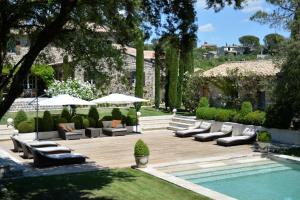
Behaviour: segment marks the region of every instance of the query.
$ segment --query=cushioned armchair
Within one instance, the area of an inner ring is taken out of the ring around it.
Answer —
[[[82,138],[84,133],[83,132],[82,130],[75,130],[75,126],[74,123],[60,123],[58,126],[58,130],[59,136],[63,139],[67,140],[80,139]]]

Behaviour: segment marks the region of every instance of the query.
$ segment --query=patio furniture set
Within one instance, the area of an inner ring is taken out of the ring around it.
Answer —
[[[24,134],[12,136],[11,137],[14,147],[13,151],[18,152],[23,152],[22,157],[26,159],[33,159],[33,165],[36,167],[47,167],[60,165],[71,164],[80,164],[86,162],[86,157],[80,154],[72,153],[71,149],[60,145],[53,141],[39,141],[35,139],[32,135]]]
[[[252,127],[247,127],[242,131],[241,135],[235,136],[232,135],[234,128],[233,126],[225,123],[223,123],[219,131],[215,132],[211,132],[212,126],[213,126],[213,122],[208,122],[202,121],[195,127],[191,129],[183,130],[179,130],[175,131],[175,136],[180,137],[191,137],[193,136],[196,141],[198,141],[203,142],[216,140],[217,144],[223,146],[229,146],[246,144],[250,144],[256,141],[256,134],[257,136],[256,130]]]

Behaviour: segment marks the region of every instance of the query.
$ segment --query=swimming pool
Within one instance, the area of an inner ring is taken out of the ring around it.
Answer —
[[[268,159],[264,159],[253,162],[237,163],[221,166],[188,170],[172,172],[171,174],[177,177],[224,194],[240,200],[300,200],[300,165],[289,162],[279,162]]]

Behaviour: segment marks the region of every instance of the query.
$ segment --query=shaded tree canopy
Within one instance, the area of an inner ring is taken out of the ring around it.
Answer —
[[[273,34],[269,34],[264,37],[264,44],[266,49],[268,53],[272,55],[276,54],[280,46],[285,40],[285,39],[282,35],[275,33],[271,33]]]
[[[259,39],[258,37],[251,35],[246,35],[244,36],[243,36],[239,38],[239,42],[245,47],[252,48],[256,48],[260,46]]]
[[[300,4],[299,0],[266,0],[267,2],[275,7],[275,9],[271,11],[259,11],[254,14],[251,18],[251,20],[253,20],[263,24],[270,24],[271,27],[277,27],[279,26],[287,29],[291,31],[291,36],[294,37],[300,37],[300,23],[298,19],[300,19]]]

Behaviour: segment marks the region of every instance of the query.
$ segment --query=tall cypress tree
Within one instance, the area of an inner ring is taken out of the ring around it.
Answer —
[[[161,47],[158,43],[155,48],[155,108],[158,109],[160,105],[161,97],[160,98],[161,86],[161,78],[160,74],[161,66],[161,51],[162,53]]]
[[[177,98],[177,91],[178,73],[179,63],[178,50],[179,49],[175,48],[173,44],[170,44],[167,50],[166,58],[166,62],[168,71],[168,93],[169,107],[171,111],[175,108],[176,108]]]
[[[136,74],[135,91],[135,96],[142,98],[143,98],[144,79],[144,41],[142,36],[139,36],[136,42]]]

